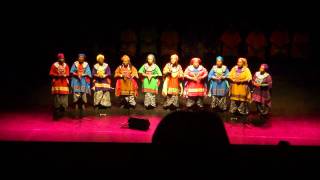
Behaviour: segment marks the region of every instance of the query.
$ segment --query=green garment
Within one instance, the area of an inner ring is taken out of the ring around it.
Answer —
[[[153,76],[150,80],[146,77],[143,77],[142,84],[142,92],[149,93],[157,94],[158,92],[158,88],[160,84],[160,80],[157,78],[163,75],[162,74],[160,68],[155,64],[150,65],[147,63],[146,63],[139,69],[139,73],[143,74],[143,73],[147,74],[151,74]]]

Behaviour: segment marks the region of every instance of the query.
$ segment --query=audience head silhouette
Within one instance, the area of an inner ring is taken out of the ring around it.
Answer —
[[[175,145],[192,144],[200,144],[216,146],[223,147],[228,145],[229,141],[225,130],[224,125],[221,119],[217,114],[208,112],[175,112],[166,116],[159,124],[153,136],[152,142],[155,144]]]

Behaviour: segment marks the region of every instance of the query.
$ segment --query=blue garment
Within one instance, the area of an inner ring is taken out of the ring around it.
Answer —
[[[90,78],[92,77],[90,68],[87,62],[83,62],[82,67],[83,67],[83,71],[82,74],[85,74],[85,76],[82,76],[80,80],[77,76],[78,73],[80,73],[82,72],[79,72],[79,63],[77,60],[72,66],[70,72],[71,75],[73,75],[71,79],[71,84],[72,92],[75,93],[82,93],[91,94],[90,85]]]
[[[229,90],[229,85],[227,80],[225,79],[220,81],[212,79],[212,78],[220,76],[227,78],[229,74],[229,71],[227,67],[223,65],[221,68],[218,68],[215,64],[210,71],[208,76],[209,86],[209,91],[208,96],[226,96]]]

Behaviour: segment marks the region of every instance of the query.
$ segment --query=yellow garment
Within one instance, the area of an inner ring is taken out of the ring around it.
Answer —
[[[238,67],[236,66],[232,68],[229,75],[229,79],[231,80],[230,93],[230,99],[233,100],[238,101],[242,101],[251,102],[251,93],[248,85],[251,80],[252,80],[252,76],[250,71],[249,68],[245,67],[243,67],[240,73],[238,72],[237,71]],[[232,81],[239,81],[239,83],[236,83]]]
[[[162,95],[165,96],[169,95],[167,94],[174,95],[181,95],[183,92],[182,77],[183,79],[183,71],[180,65],[173,67],[171,63],[167,63],[163,70],[163,73],[165,77],[166,75],[163,85]],[[171,73],[168,72],[171,70]]]

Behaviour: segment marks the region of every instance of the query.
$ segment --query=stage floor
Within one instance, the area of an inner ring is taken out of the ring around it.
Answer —
[[[137,115],[133,117],[145,118],[149,119],[151,123],[149,131],[143,131],[127,129],[121,127],[127,120],[129,116],[123,115],[111,115],[104,117],[88,116],[81,119],[74,119],[66,117],[58,121],[53,121],[50,112],[24,112],[0,113],[0,141],[29,141],[64,142],[90,142],[145,143],[150,143],[154,131],[161,119],[160,115]],[[305,118],[299,117],[282,117],[273,117],[266,123],[262,126],[257,127],[251,124],[224,122],[231,144],[275,145],[281,140],[287,141],[293,145],[312,145],[320,146],[320,117],[314,117]]]

